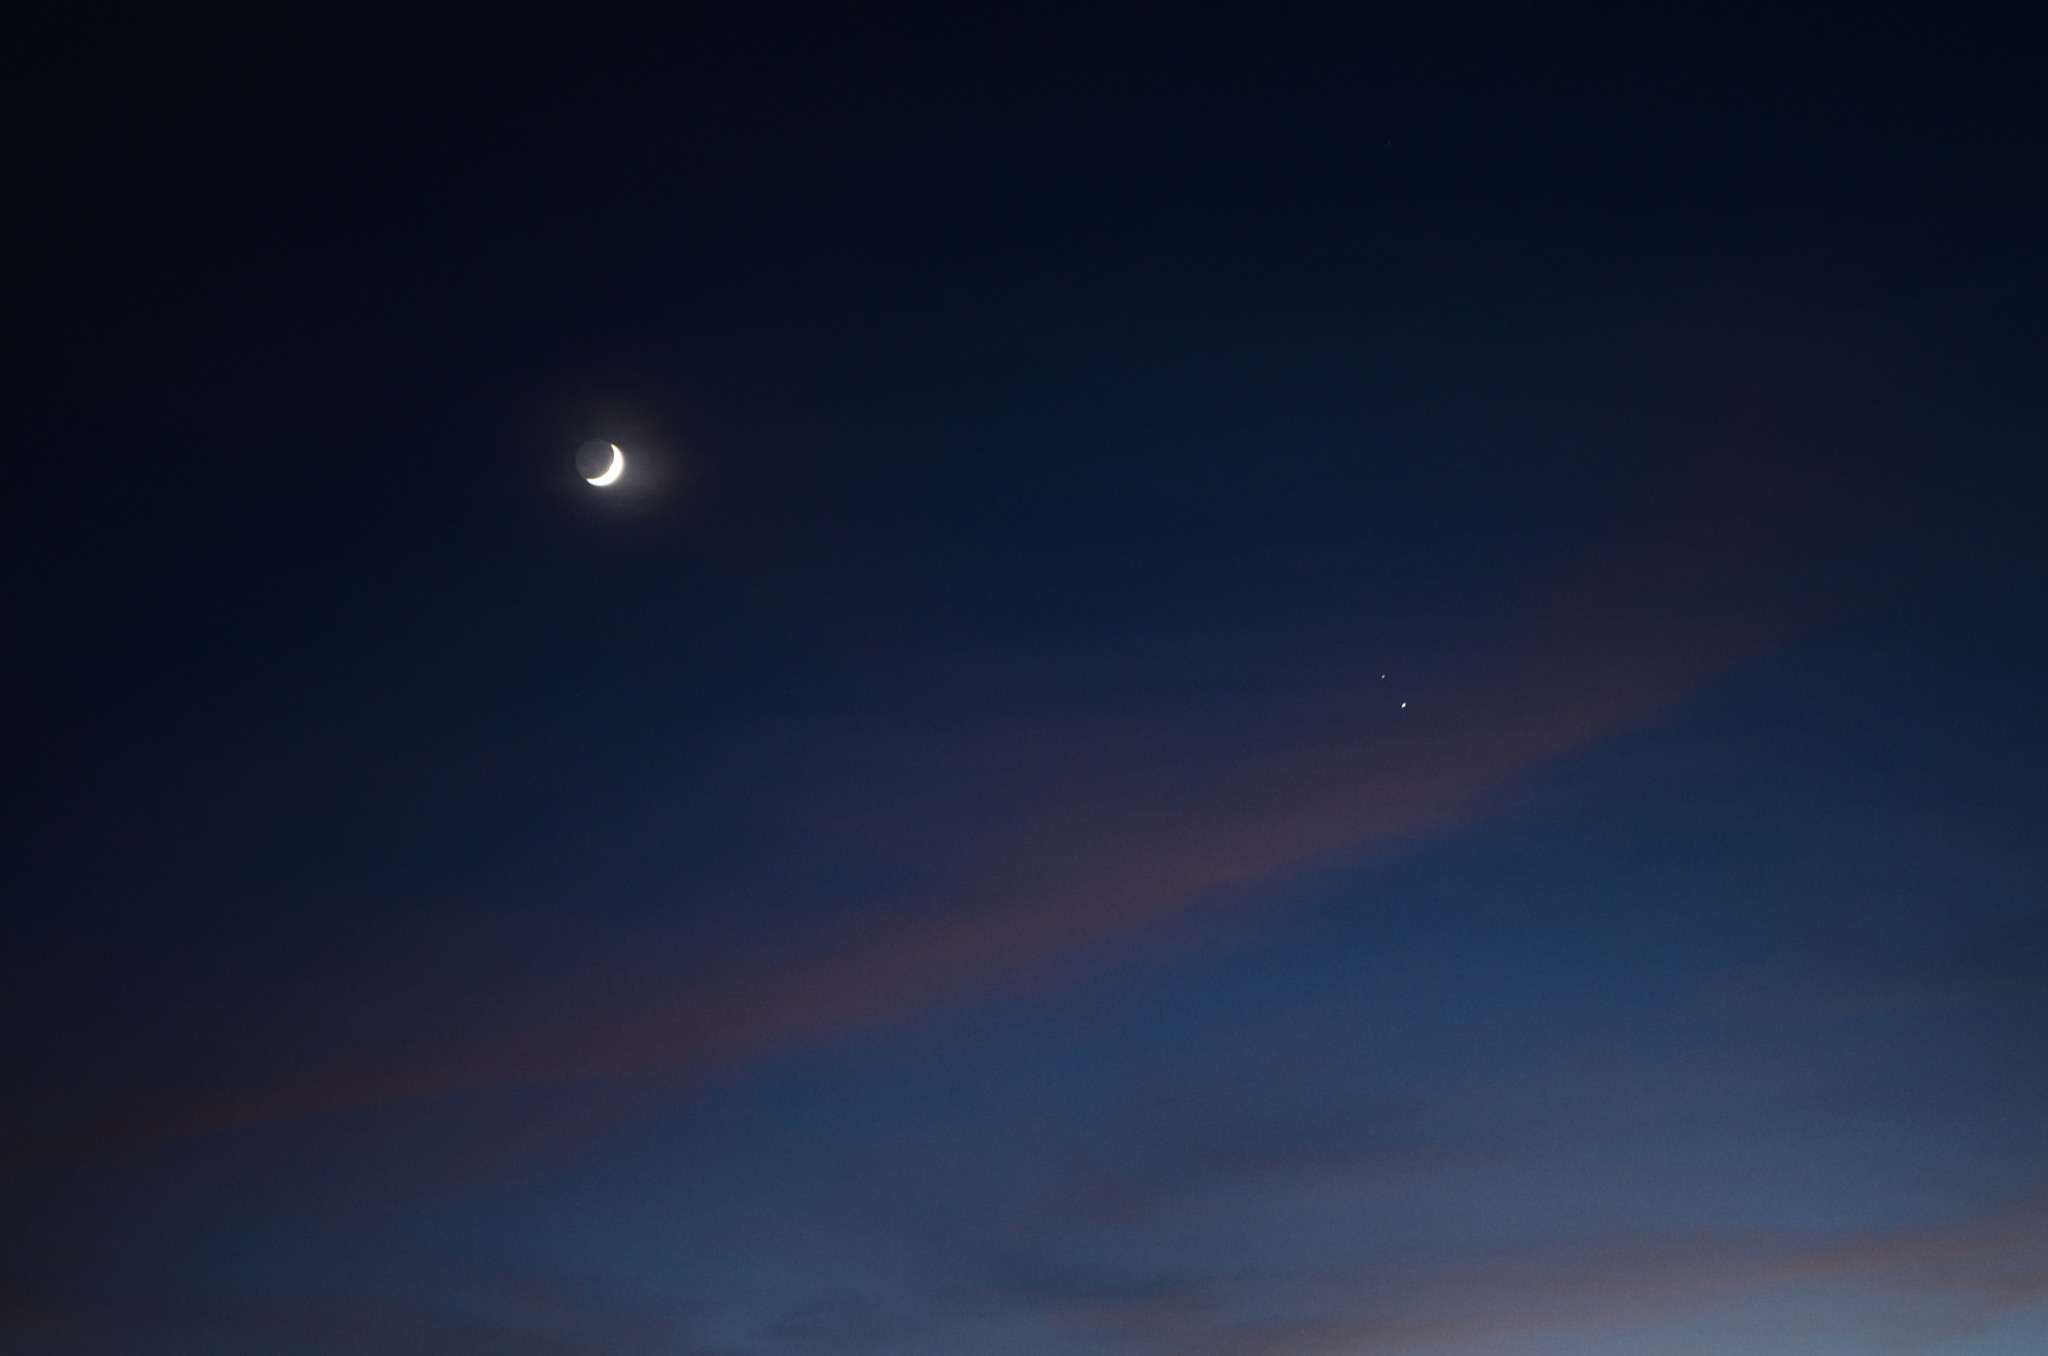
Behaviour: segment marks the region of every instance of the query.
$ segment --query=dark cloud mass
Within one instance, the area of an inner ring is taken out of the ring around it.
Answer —
[[[585,1356],[1248,1356],[2028,1354],[2048,1347],[2048,868],[2042,667],[2043,111],[2023,15],[1495,11],[898,13],[713,6],[671,13],[101,18],[39,10],[9,57],[17,243],[7,262],[5,833],[0,852],[0,1347],[29,1356],[449,1353]],[[617,442],[632,474],[593,491],[577,449]]]

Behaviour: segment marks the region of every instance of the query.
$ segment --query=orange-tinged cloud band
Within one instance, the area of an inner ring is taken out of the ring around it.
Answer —
[[[1399,732],[1295,755],[1193,803],[1167,808],[1137,806],[1076,826],[1050,826],[993,881],[955,907],[919,921],[894,920],[835,950],[635,1003],[558,1014],[514,1029],[450,1036],[306,1068],[294,1076],[158,1107],[136,1131],[158,1143],[250,1125],[470,1092],[706,1069],[890,1020],[926,1004],[1151,924],[1206,898],[1332,854],[1422,838],[1466,822],[1489,794],[1545,761],[1624,728],[1754,649],[1757,635],[1649,653],[1614,649],[1570,663],[1516,662],[1501,689],[1443,703]]]

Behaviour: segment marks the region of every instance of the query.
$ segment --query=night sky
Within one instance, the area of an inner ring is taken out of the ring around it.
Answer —
[[[2024,1356],[2048,1341],[2048,48],[2029,8],[1429,7],[745,7],[620,12],[275,6],[267,16],[46,8],[9,39],[0,991],[0,1350],[64,1356]],[[626,475],[599,489],[575,465],[592,439],[623,449]]]

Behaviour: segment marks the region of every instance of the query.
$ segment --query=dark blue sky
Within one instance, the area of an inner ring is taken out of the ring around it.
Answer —
[[[17,243],[9,250],[5,918],[0,971],[0,1347],[25,1353],[1218,1356],[2018,1355],[2048,1347],[2048,717],[2042,712],[2048,239],[2037,35],[2021,16],[1547,12],[1043,10],[974,17],[752,8],[739,12],[37,20],[9,65]],[[586,439],[624,447],[629,475],[600,492],[573,465]]]

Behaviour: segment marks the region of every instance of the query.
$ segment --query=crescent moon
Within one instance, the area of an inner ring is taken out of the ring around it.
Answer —
[[[625,469],[625,460],[623,454],[616,444],[611,444],[612,460],[606,470],[596,476],[586,477],[587,483],[600,487],[610,486],[619,479]]]

